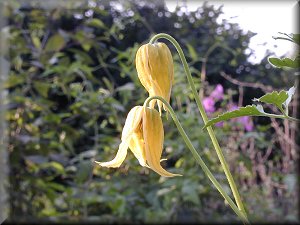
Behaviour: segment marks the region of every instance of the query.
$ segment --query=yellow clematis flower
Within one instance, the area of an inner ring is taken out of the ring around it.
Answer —
[[[118,151],[114,159],[108,162],[97,162],[100,166],[105,167],[111,167],[115,168],[120,166],[126,158],[128,147],[130,149],[138,160],[141,166],[148,167],[160,175],[165,177],[182,176],[180,175],[171,173],[162,168],[160,164],[160,160],[163,148],[164,134],[163,126],[161,118],[157,110],[142,106],[136,106],[130,110],[126,119],[121,138],[121,143],[119,147]]]
[[[142,45],[138,50],[136,54],[136,67],[139,79],[148,92],[150,97],[155,96],[159,96],[163,97],[166,101],[170,101],[171,90],[174,79],[174,69],[172,56],[170,51],[166,44],[159,42],[158,43]],[[161,108],[163,104],[160,100],[153,100],[150,102],[150,106],[152,109],[157,101],[159,109],[160,114],[161,112]],[[166,111],[165,105],[163,106],[165,111]]]

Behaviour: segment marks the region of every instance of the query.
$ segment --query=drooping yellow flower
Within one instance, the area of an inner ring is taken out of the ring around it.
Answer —
[[[148,92],[150,97],[155,96],[160,96],[169,102],[170,100],[171,91],[174,78],[174,69],[172,56],[170,51],[166,44],[159,42],[158,43],[142,45],[138,50],[136,56],[136,67],[139,79]],[[163,103],[158,100],[153,100],[150,102],[150,106],[152,109],[157,101],[160,113]],[[165,106],[162,107],[166,110]]]
[[[121,143],[119,147],[118,151],[114,159],[108,162],[97,162],[100,166],[105,167],[119,167],[125,159],[127,154],[127,149],[130,148],[130,149],[138,160],[141,166],[150,168],[160,175],[166,177],[181,176],[178,174],[174,174],[167,171],[161,167],[160,162],[163,146],[164,137],[164,133],[162,121],[160,116],[157,110],[141,106],[136,106],[130,110],[125,122],[125,125],[122,132]]]

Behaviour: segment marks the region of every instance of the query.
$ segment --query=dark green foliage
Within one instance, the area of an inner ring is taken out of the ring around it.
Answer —
[[[129,222],[236,221],[235,216],[192,158],[171,119],[164,119],[165,139],[163,158],[168,158],[162,164],[170,171],[180,173],[184,176],[168,179],[162,178],[149,169],[140,167],[130,151],[121,169],[100,168],[94,164],[94,160],[107,161],[113,158],[120,142],[120,134],[127,114],[134,105],[142,105],[147,96],[137,77],[134,61],[136,51],[141,44],[146,43],[153,34],[161,32],[168,33],[178,40],[186,54],[197,88],[200,88],[200,73],[203,57],[209,48],[216,43],[221,43],[232,49],[233,53],[217,47],[210,55],[207,64],[207,81],[211,86],[221,82],[226,89],[238,89],[218,74],[223,71],[242,81],[258,82],[276,87],[291,86],[291,81],[287,78],[282,83],[282,70],[266,67],[267,59],[260,65],[253,65],[246,60],[248,56],[245,52],[253,33],[245,33],[235,24],[230,24],[224,21],[219,25],[216,21],[222,11],[207,4],[202,5],[196,12],[185,13],[178,8],[174,13],[169,12],[159,2],[150,4],[146,1],[124,2],[122,11],[117,10],[117,2],[98,2],[66,4],[58,3],[55,7],[46,8],[41,3],[27,4],[14,1],[4,7],[5,16],[8,20],[9,38],[9,53],[6,57],[11,62],[9,76],[5,84],[9,96],[6,119],[9,129],[10,183],[11,181],[10,198],[11,207],[10,216],[11,220],[45,219],[53,221],[74,221]],[[171,103],[194,145],[224,187],[228,185],[207,135],[202,129],[203,125],[187,83],[183,70],[173,47],[168,44],[172,51],[175,62],[175,80],[172,92]],[[262,180],[250,186],[243,182],[254,174],[254,160],[247,154],[237,154],[240,150],[238,146],[239,142],[228,138],[236,138],[239,134],[223,129],[218,131],[222,146],[227,146],[233,140],[235,144],[234,151],[227,155],[240,187],[250,214],[271,210],[271,219],[282,218],[283,214],[267,207],[259,208],[263,201],[258,193],[263,193]],[[266,152],[269,144],[268,136],[273,133],[262,123],[259,133],[251,132],[245,141],[258,136],[256,150]],[[246,89],[244,96],[244,103],[263,94],[256,91]],[[246,172],[240,174],[237,169],[240,164],[246,165]],[[272,158],[279,163],[280,153],[273,153]],[[264,219],[264,215],[258,214],[256,219]],[[279,183],[284,179],[276,174]],[[289,182],[294,179],[292,172]],[[234,93],[233,100],[239,96]],[[295,211],[288,211],[293,216]],[[289,191],[286,196],[291,197]]]

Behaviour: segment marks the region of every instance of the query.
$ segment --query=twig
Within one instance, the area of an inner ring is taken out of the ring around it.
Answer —
[[[242,86],[239,86],[239,96],[238,105],[240,108],[243,104],[244,90]]]
[[[271,153],[273,148],[272,149],[274,142],[275,144],[275,140],[274,137],[271,141],[270,145],[269,145],[265,154],[262,158],[262,161],[263,163],[267,160]]]
[[[279,139],[280,139],[284,138],[286,142],[287,142],[291,145],[293,145],[293,144],[298,147],[299,147],[296,143],[287,136],[286,135],[282,130],[274,118],[271,118],[272,124],[273,127],[278,135]],[[283,141],[282,146],[282,147],[284,146]]]
[[[265,92],[269,92],[273,90],[274,89],[270,86],[267,86],[260,83],[243,82],[233,78],[229,75],[222,71],[221,70],[220,75],[223,77],[227,80],[234,84],[239,85],[237,86],[247,87],[258,88],[264,91]]]

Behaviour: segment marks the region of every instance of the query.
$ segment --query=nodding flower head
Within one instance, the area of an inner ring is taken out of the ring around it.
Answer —
[[[160,175],[166,177],[181,176],[178,174],[174,174],[169,172],[162,168],[160,164],[163,147],[164,133],[162,121],[160,116],[157,110],[150,108],[142,106],[136,106],[131,109],[126,119],[124,128],[123,128],[121,140],[118,151],[114,159],[108,162],[97,162],[100,166],[107,167],[120,167],[124,160],[127,154],[128,147],[133,153],[138,160],[141,166],[150,168],[151,169]]]
[[[171,91],[174,78],[174,74],[173,61],[171,53],[169,49],[166,44],[159,42],[158,43],[142,45],[138,50],[136,56],[136,67],[139,79],[148,92],[150,97],[155,96],[160,96],[169,102],[170,100]],[[165,111],[166,110],[165,106],[158,100],[153,100],[150,102],[150,106],[152,109],[157,101],[160,114],[162,105]]]

